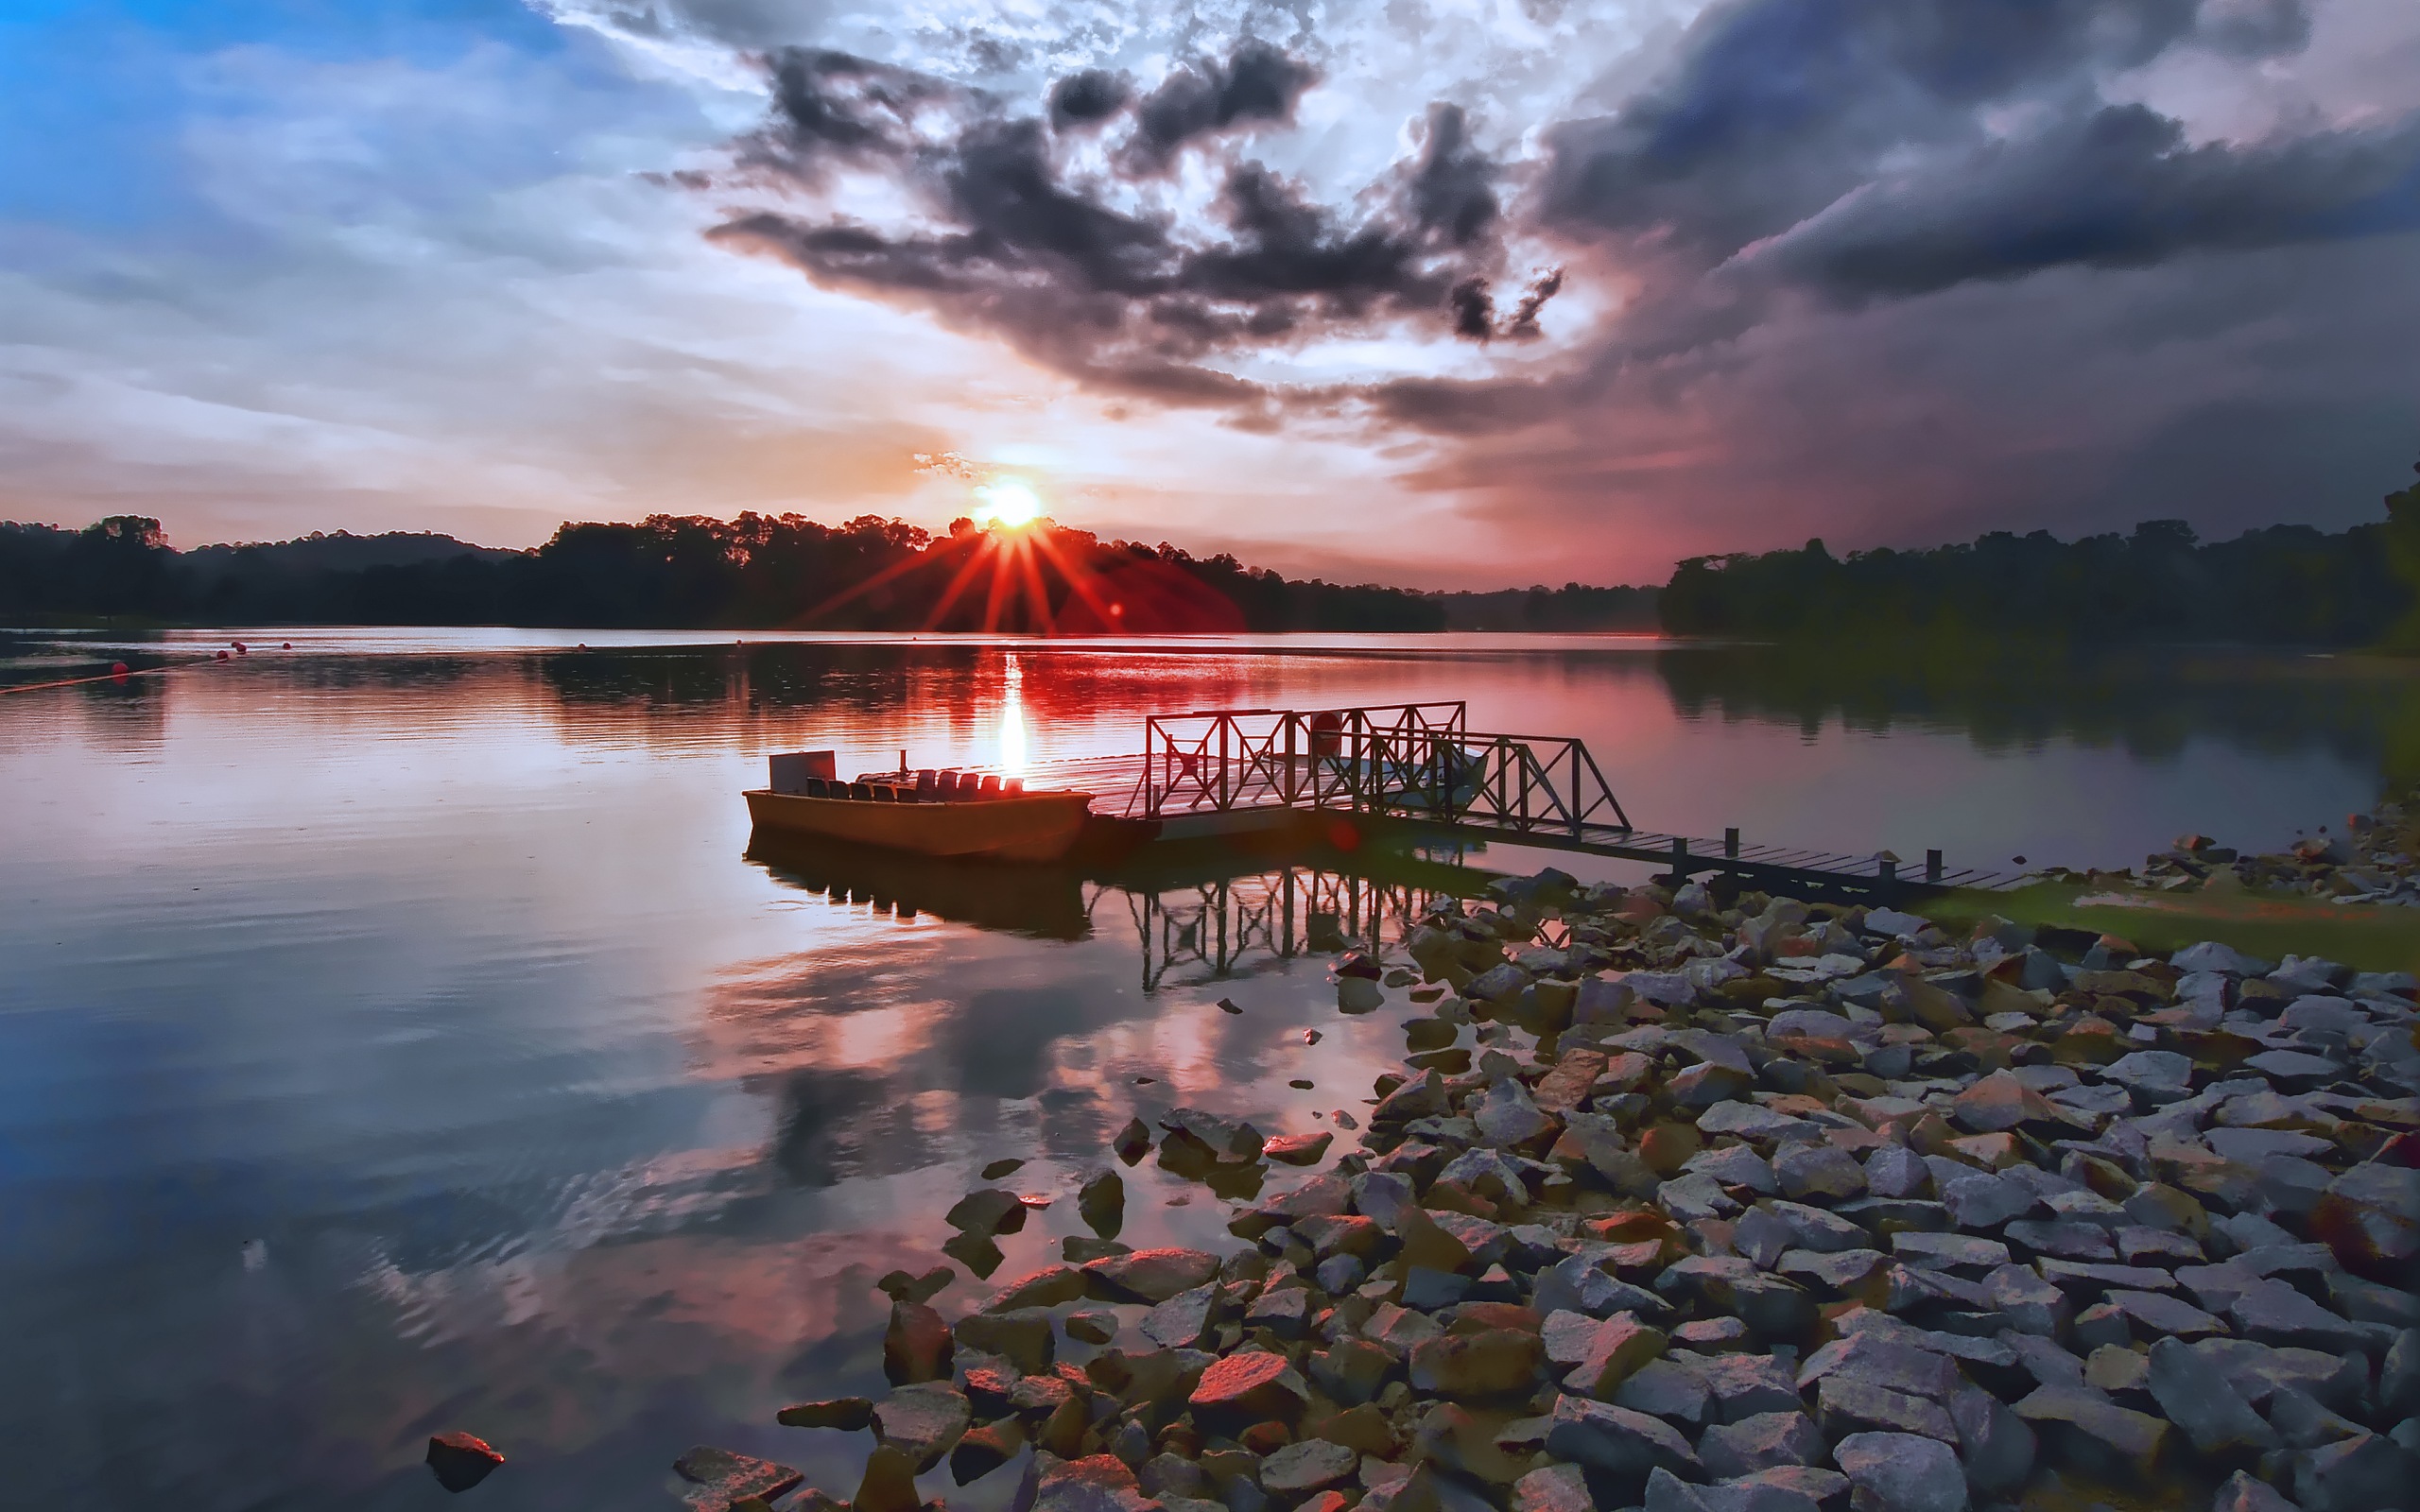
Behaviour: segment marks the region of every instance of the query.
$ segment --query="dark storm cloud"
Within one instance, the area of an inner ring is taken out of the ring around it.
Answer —
[[[1478,340],[1495,333],[1482,277],[1500,256],[1496,166],[1471,144],[1461,112],[1442,106],[1428,116],[1419,154],[1350,215],[1312,199],[1301,184],[1254,161],[1225,161],[1212,223],[1181,226],[1117,195],[1127,185],[1154,179],[1179,150],[1220,151],[1220,134],[1247,123],[1284,120],[1315,76],[1309,66],[1262,43],[1244,42],[1229,60],[1184,68],[1132,107],[1130,134],[1111,149],[1106,181],[1078,180],[1046,120],[1011,112],[988,97],[840,53],[790,51],[770,58],[775,115],[739,155],[742,167],[821,189],[837,164],[877,170],[921,201],[926,223],[908,230],[774,209],[735,217],[714,235],[777,254],[823,284],[922,301],[953,320],[992,329],[1052,366],[1129,391],[1190,404],[1259,404],[1261,390],[1201,365],[1214,355],[1276,347],[1381,318],[1410,317]],[[1125,112],[1123,79],[1090,72],[1061,80],[1048,94],[1051,122],[1098,124]],[[1525,335],[1553,287],[1536,284],[1522,303]]]
[[[1317,71],[1309,64],[1267,43],[1246,39],[1225,62],[1206,59],[1175,70],[1134,108],[1136,129],[1123,154],[1130,172],[1164,172],[1186,146],[1244,123],[1274,124],[1290,122],[1297,101],[1317,81]]]
[[[1100,69],[1086,69],[1055,81],[1048,94],[1048,106],[1053,128],[1063,130],[1099,124],[1121,111],[1132,97],[1132,82],[1123,75]]]
[[[2026,140],[1992,143],[1926,170],[1865,186],[1760,250],[1755,261],[1845,298],[1920,294],[1967,281],[2012,279],[2065,264],[2141,268],[2187,252],[2375,235],[2420,229],[2420,122],[2376,133],[2334,132],[2253,147],[2187,146],[2177,123],[2137,105],[2104,108]]]

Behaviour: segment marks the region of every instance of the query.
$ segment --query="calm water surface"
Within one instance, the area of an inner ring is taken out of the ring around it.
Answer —
[[[1263,641],[1073,647],[956,643],[703,644],[697,636],[314,630],[233,663],[0,697],[0,1436],[10,1506],[424,1509],[447,1500],[417,1461],[428,1432],[466,1426],[513,1459],[474,1496],[493,1510],[673,1505],[669,1460],[700,1440],[785,1459],[841,1496],[853,1490],[865,1439],[770,1426],[786,1400],[880,1388],[878,1273],[935,1263],[941,1212],[993,1158],[1028,1158],[1011,1185],[1064,1197],[1126,1117],[1184,1101],[1249,1113],[1269,1128],[1318,1129],[1400,1054],[1399,1011],[1340,1017],[1312,945],[1438,881],[1433,870],[1361,860],[1280,871],[1245,861],[1124,885],[1068,880],[1007,899],[930,872],[750,856],[741,789],[770,749],[837,745],[845,767],[1015,761],[1134,749],[1145,712],[1468,698],[1474,728],[1582,735],[1640,826],[1851,850],[1946,849],[1953,865],[2132,863],[2185,829],[2265,847],[2367,804],[2416,726],[2404,679],[2347,662],[2190,656],[2004,669],[1606,640]],[[0,684],[206,656],[226,635],[143,641],[0,639]],[[1218,1201],[1145,1169],[1130,1174],[1129,1243],[1223,1238]],[[1006,1242],[1005,1276],[1048,1262],[1078,1223],[1066,1199]],[[1007,1471],[962,1491],[932,1478],[927,1490],[981,1508],[1006,1500]]]

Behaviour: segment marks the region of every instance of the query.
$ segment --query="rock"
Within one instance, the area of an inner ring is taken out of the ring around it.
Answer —
[[[1953,1098],[1951,1117],[1955,1122],[1977,1134],[2009,1131],[2026,1124],[2041,1124],[2058,1126],[2063,1122],[2046,1098],[2026,1086],[2010,1072],[2000,1070],[1981,1078]]]
[[[1050,1307],[1082,1298],[1087,1285],[1082,1271],[1063,1263],[1035,1271],[998,1290],[977,1306],[977,1312],[987,1314]]]
[[[796,1404],[781,1409],[776,1416],[777,1422],[784,1426],[839,1430],[853,1432],[863,1430],[872,1423],[873,1403],[863,1397],[846,1397]]]
[[[1080,1311],[1068,1314],[1063,1326],[1070,1338],[1092,1345],[1105,1345],[1115,1338],[1119,1325],[1115,1314],[1105,1311]]]
[[[1696,1429],[1707,1422],[1711,1398],[1705,1383],[1689,1356],[1678,1355],[1650,1361],[1632,1373],[1615,1391],[1610,1400],[1615,1405]]]
[[[1468,1246],[1438,1224],[1426,1210],[1414,1204],[1407,1204],[1396,1210],[1394,1230],[1402,1247],[1399,1259],[1407,1269],[1423,1268],[1448,1273],[1458,1272],[1470,1263],[1472,1257]]]
[[[1209,1328],[1218,1302],[1218,1288],[1206,1284],[1183,1292],[1152,1308],[1140,1322],[1140,1331],[1156,1344],[1167,1349],[1187,1349],[1199,1344]]]
[[[1498,1328],[1467,1334],[1449,1334],[1421,1342],[1411,1349],[1408,1367],[1413,1390],[1458,1400],[1504,1396],[1530,1389],[1545,1356],[1540,1335],[1521,1330]]]
[[[2302,1512],[2299,1508],[2273,1487],[2238,1469],[2221,1487],[2214,1501],[2212,1512]]]
[[[1190,1407],[1212,1419],[1242,1424],[1265,1420],[1291,1421],[1300,1416],[1309,1393],[1285,1356],[1254,1351],[1225,1355],[1206,1366],[1189,1397]]]
[[[1558,1460],[1594,1468],[1616,1476],[1640,1476],[1657,1467],[1695,1479],[1702,1473],[1700,1462],[1688,1444],[1675,1430],[1658,1419],[1640,1413],[1564,1394],[1556,1399],[1546,1440],[1546,1452]]]
[[[804,1473],[788,1467],[708,1446],[694,1447],[672,1465],[675,1472],[693,1485],[683,1494],[684,1500],[702,1512],[726,1512],[732,1503],[752,1496],[769,1503],[804,1483]]]
[[[1998,1241],[1959,1234],[1903,1231],[1892,1235],[1892,1252],[1896,1258],[1913,1266],[1937,1269],[1985,1271],[2010,1264],[2010,1252],[2006,1245]]]
[[[1948,1412],[1938,1402],[1848,1375],[1835,1374],[1823,1378],[1818,1392],[1818,1419],[1826,1437],[1837,1439],[1854,1434],[1876,1431],[1905,1435],[1914,1434],[1954,1445],[1958,1442],[1957,1429]]]
[[[876,1282],[876,1287],[896,1301],[926,1303],[955,1280],[955,1272],[946,1266],[935,1266],[921,1275],[912,1276],[903,1269],[889,1272]]]
[[[1115,1239],[1122,1227],[1125,1200],[1125,1187],[1121,1177],[1113,1169],[1102,1169],[1084,1181],[1078,1191],[1078,1212],[1088,1227],[1101,1239]]]
[[[1068,1461],[1047,1452],[1036,1452],[1011,1504],[1013,1512],[1156,1512],[1157,1503],[1142,1496],[1133,1469],[1111,1454],[1098,1454]]]
[[[967,1194],[950,1208],[943,1220],[963,1234],[986,1237],[1020,1231],[1024,1226],[1027,1210],[1016,1194],[1001,1188],[985,1188]]]
[[[1088,1279],[1088,1294],[1109,1301],[1139,1301],[1156,1304],[1208,1281],[1219,1273],[1218,1258],[1202,1251],[1173,1247],[1145,1249],[1091,1263],[1082,1267]]]
[[[2089,1387],[2044,1385],[2014,1404],[2017,1414],[2031,1423],[2060,1430],[2066,1436],[2069,1459],[2146,1479],[2154,1472],[2167,1441],[2169,1424],[2162,1419],[2123,1408]]]
[[[1761,1414],[1797,1410],[1799,1402],[1795,1382],[1788,1366],[1771,1355],[1744,1354],[1720,1355],[1702,1361],[1696,1368],[1710,1393],[1712,1416],[1724,1423],[1735,1423]]]
[[[1135,1165],[1150,1149],[1151,1141],[1150,1128],[1138,1116],[1124,1125],[1113,1139],[1113,1148],[1119,1160],[1129,1166]]]
[[[1968,1482],[1973,1489],[1992,1498],[2005,1494],[2023,1485],[2031,1471],[2036,1451],[2036,1436],[2024,1420],[1984,1388],[1962,1382],[1950,1397],[1949,1405]]]
[[[2221,1320],[2175,1297],[2156,1294],[2114,1289],[2105,1294],[2105,1304],[2124,1314],[2142,1334],[2187,1340],[2221,1335],[2228,1332]]]
[[[1490,1088],[1469,1112],[1482,1139],[1488,1145],[1503,1148],[1525,1144],[1554,1128],[1554,1121],[1538,1108],[1526,1088],[1516,1079],[1508,1077]]]
[[[938,1381],[898,1387],[873,1409],[873,1425],[879,1441],[906,1453],[921,1474],[936,1466],[972,1421],[969,1400],[951,1383]]]
[[[2359,1349],[2368,1337],[2364,1330],[2318,1305],[2283,1280],[2262,1279],[2247,1286],[2225,1310],[2244,1336],[2261,1343],[2341,1353]]]
[[[1706,1429],[1696,1448],[1706,1472],[1719,1478],[1728,1479],[1780,1466],[1812,1464],[1823,1453],[1824,1440],[1814,1422],[1802,1412],[1791,1410],[1762,1413]]]
[[[2279,1447],[2275,1432],[2243,1400],[2222,1372],[2211,1368],[2184,1343],[2174,1338],[2163,1338],[2151,1347],[2145,1383],[2165,1416],[2185,1434],[2197,1451],[2205,1455],[2254,1454]]]
[[[1270,1454],[1261,1463],[1259,1479],[1262,1488],[1282,1500],[1290,1501],[1346,1481],[1357,1471],[1360,1457],[1352,1448],[1318,1437],[1299,1441]]]
[[[954,1349],[952,1332],[937,1311],[922,1303],[902,1300],[892,1303],[883,1347],[886,1376],[894,1386],[946,1379],[951,1373]]]
[[[1583,1354],[1564,1378],[1564,1389],[1606,1400],[1636,1369],[1664,1353],[1669,1341],[1664,1332],[1641,1323],[1634,1313],[1623,1312],[1597,1325],[1588,1340]]]
[[[2309,1214],[2311,1234],[2328,1246],[2346,1269],[2392,1286],[2406,1286],[2414,1269],[2420,1267],[2420,1171],[2374,1160],[2355,1166],[2330,1183]]]
[[[2214,972],[2238,977],[2265,977],[2273,968],[2273,964],[2246,954],[2219,942],[2204,941],[2175,952],[2169,962],[2179,972]]]
[[[1530,1472],[1514,1483],[1511,1494],[1510,1512],[1597,1512],[1582,1469],[1578,1465],[1551,1464]]]
[[[1834,1446],[1833,1459],[1861,1496],[1856,1504],[1876,1512],[1963,1512],[1968,1504],[1967,1481],[1952,1449],[1931,1437],[1879,1432],[1852,1435]]]
[[[1334,1141],[1333,1132],[1322,1131],[1318,1133],[1279,1136],[1269,1140],[1263,1149],[1264,1158],[1273,1162],[1301,1167],[1316,1165],[1325,1157]]]
[[[914,1481],[915,1468],[908,1456],[892,1447],[878,1445],[871,1452],[850,1512],[918,1512],[921,1503]]]
[[[2386,1436],[2365,1432],[2356,1436],[2316,1448],[2296,1456],[2293,1481],[2295,1499],[2308,1512],[2376,1512],[2405,1506],[2411,1492],[2413,1475],[2420,1470],[2411,1454]]]
[[[1793,1146],[1777,1153],[1771,1165],[1785,1195],[1794,1200],[1811,1197],[1841,1201],[1862,1194],[1866,1190],[1865,1173],[1847,1151],[1830,1144]]]
[[[2149,1108],[2180,1101],[2191,1095],[2192,1062],[2187,1056],[2168,1051],[2148,1050],[2130,1053],[2100,1070],[2101,1080],[2126,1088],[2139,1108]]]
[[[1991,1228],[2022,1215],[2034,1206],[2036,1196],[2029,1188],[2002,1177],[1979,1172],[1972,1175],[1957,1177],[1940,1185],[1942,1201],[1953,1222],[1961,1228]]]
[[[1794,1383],[1803,1390],[1835,1375],[1857,1380],[1935,1401],[1947,1401],[1962,1381],[1949,1357],[1874,1333],[1850,1333],[1823,1346],[1799,1367]]]
[[[475,1486],[505,1461],[505,1456],[485,1441],[465,1432],[454,1431],[431,1435],[427,1445],[424,1460],[441,1486],[450,1493],[458,1493]]]
[[[949,1467],[954,1482],[961,1486],[987,1475],[1015,1456],[1026,1445],[1026,1435],[1017,1418],[1008,1417],[997,1421],[972,1427],[961,1436],[949,1453]]]
[[[1921,1159],[1904,1146],[1893,1144],[1876,1148],[1867,1160],[1863,1170],[1867,1188],[1875,1196],[1888,1198],[1920,1197],[1930,1190],[1930,1174]]]

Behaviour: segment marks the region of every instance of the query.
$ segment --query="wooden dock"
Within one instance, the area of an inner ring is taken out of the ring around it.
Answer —
[[[1230,710],[1150,717],[1141,752],[1038,764],[1023,772],[1030,784],[1090,790],[1100,825],[1136,840],[1174,841],[1258,834],[1315,823],[1321,815],[1460,840],[1517,845],[1653,864],[1674,876],[1727,875],[1756,888],[1888,902],[1949,888],[2000,890],[2025,885],[2030,875],[1948,866],[1938,850],[1913,867],[1886,852],[1861,856],[1774,844],[1745,844],[1736,829],[1718,839],[1649,831],[1634,827],[1582,744],[1575,739],[1472,731],[1465,705],[1458,702],[1304,711]]]

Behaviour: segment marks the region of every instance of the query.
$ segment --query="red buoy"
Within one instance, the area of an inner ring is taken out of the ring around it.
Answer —
[[[228,651],[222,649],[216,653],[216,661],[224,662],[230,660],[230,656]]]
[[[130,675],[130,669],[127,663],[121,661],[112,662],[112,676],[118,678],[124,678]]]

